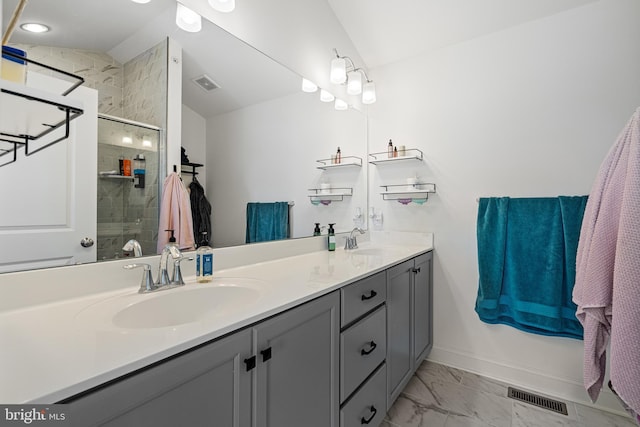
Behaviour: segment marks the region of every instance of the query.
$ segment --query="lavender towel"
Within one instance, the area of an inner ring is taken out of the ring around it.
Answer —
[[[576,264],[576,281],[573,293],[573,300],[578,306],[576,315],[584,327],[584,384],[592,400],[596,400],[602,387],[605,373],[607,344],[611,341],[610,362],[610,375],[612,383],[621,399],[636,413],[640,413],[640,108],[634,114],[603,162],[589,197],[582,224]]]

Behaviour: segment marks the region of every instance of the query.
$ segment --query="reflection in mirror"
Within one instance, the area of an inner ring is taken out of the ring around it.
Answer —
[[[204,19],[203,31],[193,34],[179,30],[175,24],[176,1],[172,0],[155,0],[144,5],[127,0],[104,2],[88,2],[84,0],[58,0],[54,2],[29,2],[24,13],[25,20],[34,17],[47,20],[53,30],[49,35],[29,36],[16,30],[9,43],[30,47],[36,57],[54,66],[71,65],[72,70],[86,78],[86,86],[98,89],[99,112],[133,120],[164,129],[166,125],[166,85],[157,83],[167,79],[139,67],[132,74],[142,78],[131,85],[149,97],[130,104],[126,97],[134,91],[123,88],[128,81],[124,74],[128,62],[138,58],[147,63],[166,55],[167,36],[182,47],[182,141],[191,162],[205,164],[198,171],[198,177],[212,206],[213,246],[245,244],[246,208],[248,202],[284,201],[292,202],[290,225],[292,237],[311,236],[315,221],[324,225],[336,221],[338,231],[351,229],[357,209],[366,212],[366,121],[363,115],[355,111],[335,111],[332,104],[320,103],[318,94],[300,93],[301,77]],[[318,188],[321,183],[352,189],[352,195],[328,205],[310,203],[309,189]],[[363,159],[363,167],[328,170],[317,169],[317,160],[330,158],[339,145],[344,156],[357,156]],[[192,81],[207,75],[219,88],[206,92]],[[4,27],[19,0],[3,0]],[[136,231],[137,217],[128,222],[129,231]],[[134,236],[125,232],[121,233],[123,241]],[[94,167],[93,177],[97,177],[101,167]],[[132,111],[125,111],[127,104],[137,106]],[[183,173],[185,184],[189,184],[191,177]],[[155,105],[141,115],[135,115],[151,105]],[[50,43],[46,37],[61,35]],[[165,153],[161,153],[159,164],[165,162]],[[101,206],[94,191],[94,205]]]
[[[155,252],[158,228],[158,150],[160,142],[160,128],[122,120],[112,116],[100,115],[98,122],[98,147],[97,151],[98,165],[97,200],[97,260],[104,260],[122,257],[124,244],[131,239],[135,239],[141,246],[142,254],[151,254]],[[124,170],[124,160],[131,161],[128,173],[124,174],[120,169],[121,162]]]

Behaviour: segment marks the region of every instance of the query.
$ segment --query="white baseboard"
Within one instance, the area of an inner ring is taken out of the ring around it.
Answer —
[[[628,416],[618,401],[616,396],[605,386],[602,390],[596,404],[591,402],[582,384],[566,379],[549,376],[545,374],[521,367],[505,365],[494,361],[480,358],[475,355],[463,352],[444,349],[434,346],[427,359],[434,362],[468,371],[507,383],[511,385],[542,394],[561,400],[566,400],[621,415]]]

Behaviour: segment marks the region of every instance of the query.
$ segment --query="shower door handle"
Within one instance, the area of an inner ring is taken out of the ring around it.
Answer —
[[[88,248],[94,245],[94,240],[88,237],[86,237],[81,240],[80,245],[85,248]]]

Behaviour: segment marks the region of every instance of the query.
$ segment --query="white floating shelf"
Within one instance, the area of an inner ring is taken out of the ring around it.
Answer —
[[[423,152],[418,149],[405,149],[405,155],[399,155],[396,157],[387,157],[389,156],[388,152],[384,152],[374,153],[369,154],[369,163],[377,165],[382,164],[399,162],[406,161],[423,161]]]
[[[68,108],[73,111],[82,113],[84,104],[78,100],[8,81],[0,79],[0,131],[5,134],[16,135],[29,135],[35,137],[47,131],[52,127],[66,120],[66,113],[58,107]]]
[[[341,168],[348,167],[362,167],[362,159],[358,157],[354,156],[346,156],[342,158],[340,163],[331,163],[332,159],[324,159],[316,160],[316,162],[320,164],[317,168],[318,169],[326,170],[331,169]]]
[[[396,200],[405,204],[417,200],[423,200],[422,203],[428,199],[429,194],[436,193],[436,185],[433,183],[420,183],[416,184],[404,184],[384,185],[380,186],[385,190],[380,193],[383,197],[383,200]]]

